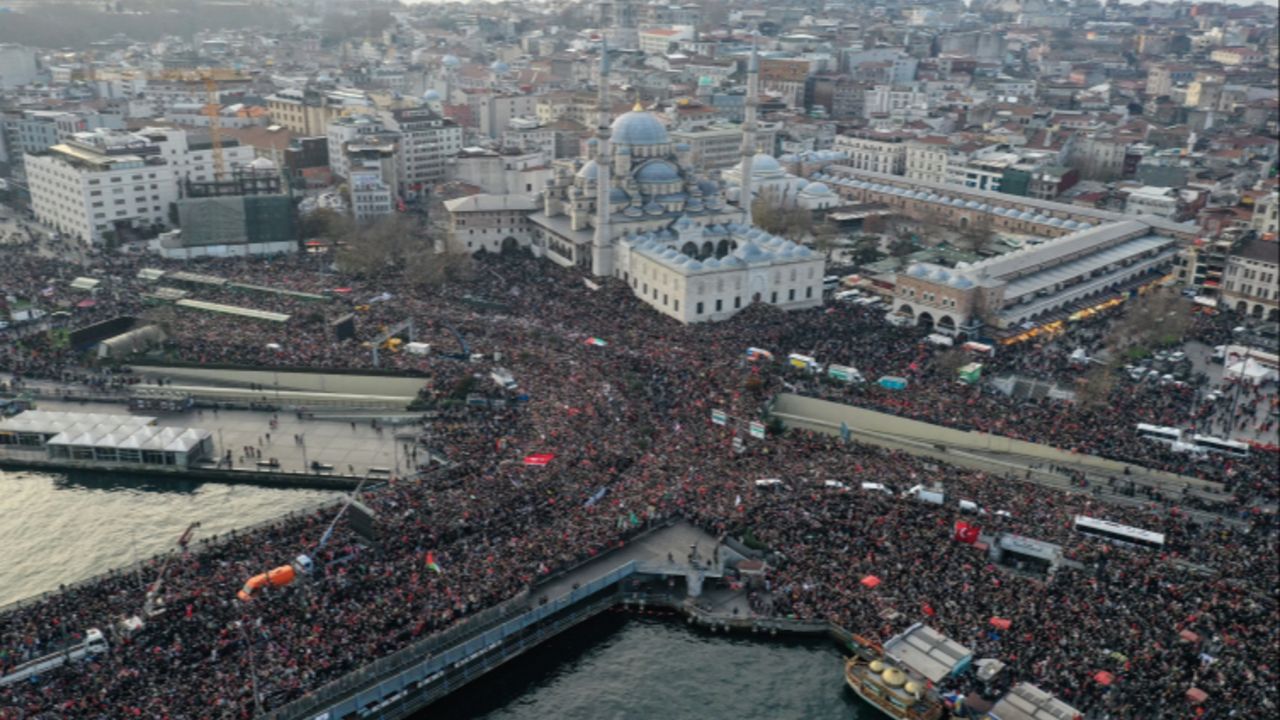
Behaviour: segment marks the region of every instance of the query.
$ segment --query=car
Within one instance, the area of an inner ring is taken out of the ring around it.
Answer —
[[[1173,363],[1180,363],[1186,360],[1187,356],[1185,352],[1181,351],[1177,351],[1169,355],[1169,361]]]

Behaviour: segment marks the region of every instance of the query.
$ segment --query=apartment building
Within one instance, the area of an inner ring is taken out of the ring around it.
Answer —
[[[177,180],[173,167],[160,155],[160,149],[141,136],[117,131],[99,131],[92,133],[78,133],[70,139],[38,153],[26,153],[25,161],[33,211],[37,218],[66,236],[90,244],[97,244],[133,229],[162,228],[167,225],[169,205],[177,199]]]
[[[402,194],[421,191],[422,187],[444,181],[452,158],[462,149],[463,132],[460,126],[452,120],[444,118],[428,107],[393,109],[384,116],[384,125],[390,130],[399,134],[399,177],[404,186],[401,190]]]
[[[740,125],[724,123],[715,123],[704,126],[689,128],[670,132],[671,142],[689,144],[691,160],[694,168],[702,171],[723,170],[733,167],[741,160],[743,132]],[[758,123],[756,150],[766,154],[773,154],[779,125],[772,123]]]
[[[835,136],[833,149],[847,154],[846,164],[856,169],[889,174],[900,175],[905,174],[908,142],[911,137],[891,132],[865,131]]]

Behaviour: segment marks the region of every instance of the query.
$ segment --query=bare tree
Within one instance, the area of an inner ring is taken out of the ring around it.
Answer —
[[[1173,289],[1157,287],[1145,294],[1132,299],[1127,303],[1124,314],[1111,330],[1107,344],[1116,356],[1135,350],[1145,351],[1154,346],[1173,344],[1183,337],[1189,322],[1189,314],[1180,297]]]
[[[968,355],[962,350],[958,349],[950,349],[937,356],[934,360],[935,365],[944,378],[953,379],[957,376],[959,369],[970,362]]]
[[[1103,407],[1109,404],[1110,395],[1115,386],[1120,358],[1117,354],[1111,353],[1107,362],[1100,364],[1093,364],[1087,373],[1079,379],[1076,394],[1077,401],[1083,406]]]

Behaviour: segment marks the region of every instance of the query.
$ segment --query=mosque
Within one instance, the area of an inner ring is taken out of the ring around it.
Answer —
[[[637,296],[659,312],[686,323],[724,320],[755,301],[791,310],[821,306],[824,257],[810,249],[761,230],[752,224],[750,205],[737,199],[753,197],[753,163],[778,165],[774,158],[754,153],[760,60],[754,51],[749,65],[744,134],[737,192],[732,195],[719,179],[694,170],[688,145],[672,142],[662,121],[639,106],[609,122],[607,51],[602,53],[598,130],[588,144],[589,160],[559,162],[535,210],[527,217],[532,251],[562,265],[578,267],[599,277],[614,277],[628,284]]]

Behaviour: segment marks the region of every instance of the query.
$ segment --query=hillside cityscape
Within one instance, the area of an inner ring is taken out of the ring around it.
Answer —
[[[837,651],[823,703],[771,684],[754,713],[715,708],[761,683],[746,675],[707,707],[680,707],[650,685],[561,717],[1153,720],[1273,717],[1278,707],[1280,435],[1280,24],[1275,3],[983,0],[397,2],[393,0],[0,0],[0,489],[0,714],[0,719],[495,717],[472,702],[494,678],[529,672],[548,645],[572,641],[607,611],[716,647],[716,634],[768,644],[799,639]]]

